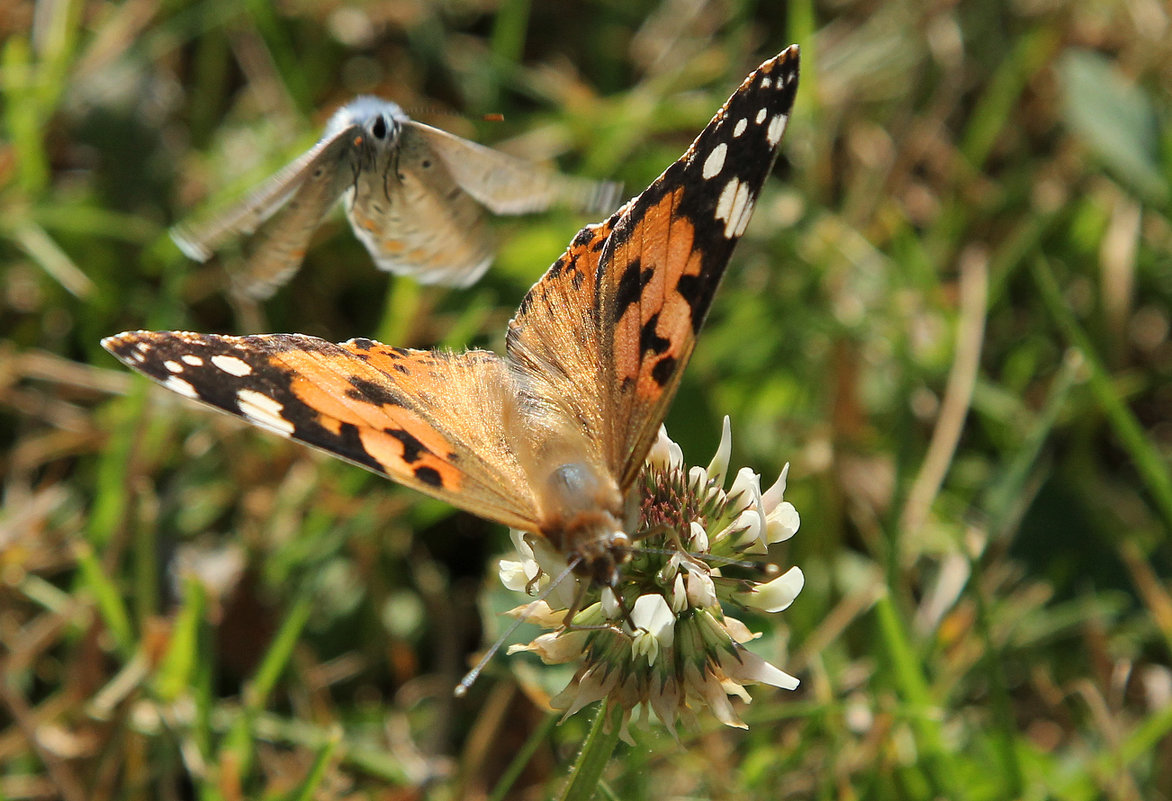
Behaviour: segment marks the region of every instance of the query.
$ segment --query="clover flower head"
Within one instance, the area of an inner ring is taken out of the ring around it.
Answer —
[[[758,635],[724,609],[734,608],[769,614],[787,609],[803,587],[804,577],[798,566],[770,579],[746,564],[761,564],[769,545],[792,538],[801,523],[797,511],[783,498],[789,465],[770,488],[762,493],[759,476],[746,468],[739,470],[726,490],[732,436],[726,416],[718,450],[707,467],[686,467],[681,450],[661,428],[634,489],[640,502],[636,544],[616,586],[591,586],[583,579],[566,580],[543,600],[519,607],[511,612],[550,630],[529,643],[510,647],[509,652],[532,651],[548,664],[581,663],[572,680],[551,702],[567,716],[596,701],[622,709],[622,735],[630,741],[628,726],[634,709],[651,710],[674,733],[677,721],[694,722],[697,711],[706,708],[726,725],[745,728],[729,697],[751,700],[743,685],[755,682],[793,690],[799,681],[743,646]],[[534,594],[565,569],[565,560],[543,541],[513,532],[519,559],[501,561],[501,579],[507,588]],[[578,608],[571,622],[565,618],[571,608]]]

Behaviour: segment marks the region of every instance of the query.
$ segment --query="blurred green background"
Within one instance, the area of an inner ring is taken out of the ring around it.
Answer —
[[[749,70],[793,41],[802,44],[802,83],[781,159],[733,261],[667,424],[691,463],[707,464],[724,414],[732,416],[733,466],[750,465],[770,481],[786,461],[803,529],[773,555],[806,571],[807,588],[781,619],[748,621],[766,634],[753,648],[804,681],[796,693],[757,689],[745,733],[709,724],[673,740],[654,725],[617,754],[605,777],[609,798],[1172,799],[1172,478],[1170,111],[1172,17],[1156,0],[782,3],[691,0],[308,3],[10,0],[0,12],[0,799],[544,798],[556,791],[584,731],[586,714],[555,728],[542,699],[562,681],[522,655],[498,658],[464,701],[450,690],[507,605],[492,568],[508,542],[505,531],[150,387],[99,349],[100,337],[135,327],[224,332],[299,331],[338,340],[365,334],[399,345],[502,346],[504,325],[524,293],[586,220],[564,212],[497,221],[502,251],[486,279],[467,292],[422,288],[377,272],[338,214],[324,226],[294,282],[260,307],[231,302],[226,289],[231,256],[201,266],[182,258],[165,229],[193,211],[230,201],[314,141],[330,111],[361,91],[385,95],[428,124],[638,191],[677,157]]]

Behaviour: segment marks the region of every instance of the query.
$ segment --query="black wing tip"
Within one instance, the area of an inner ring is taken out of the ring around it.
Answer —
[[[797,77],[800,67],[800,45],[792,44],[775,56],[762,63],[753,73],[763,73],[774,74],[781,72],[788,82],[790,76]]]
[[[122,361],[127,361],[130,356],[131,351],[141,343],[145,342],[154,332],[142,330],[125,331],[118,334],[105,337],[100,341],[101,346],[107,351]]]
[[[792,103],[792,99],[796,94],[797,84],[800,73],[800,46],[794,43],[778,54],[759,65],[745,80],[740,89],[746,89],[754,84],[780,92]]]
[[[120,349],[153,340],[157,341],[165,339],[176,339],[190,341],[200,339],[210,335],[201,334],[194,332],[177,330],[171,331],[156,331],[140,329],[126,331],[105,337],[100,342],[103,348],[113,353]]]

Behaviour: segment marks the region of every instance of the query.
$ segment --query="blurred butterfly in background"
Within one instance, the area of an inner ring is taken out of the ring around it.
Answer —
[[[337,344],[297,333],[238,337],[178,332],[128,332],[104,339],[102,345],[124,363],[178,393],[239,416],[253,424],[320,449],[488,519],[546,538],[580,574],[614,587],[636,531],[627,500],[665,416],[736,243],[744,231],[775,160],[797,90],[799,48],[792,46],[751,73],[678,161],[605,222],[585,227],[525,297],[507,329],[505,356],[479,349],[459,353],[391,347],[364,338]]]
[[[272,177],[244,201],[203,222],[177,225],[170,234],[187,257],[203,262],[228,241],[261,229],[239,281],[245,293],[260,300],[268,297],[291,278],[300,265],[312,235],[335,202],[342,197],[350,224],[381,270],[412,277],[421,283],[466,287],[478,280],[491,264],[495,249],[483,209],[502,215],[532,213],[557,205],[588,213],[611,212],[617,204],[622,185],[566,176],[528,161],[476,144],[409,118],[396,103],[362,95],[334,112],[319,143]]]

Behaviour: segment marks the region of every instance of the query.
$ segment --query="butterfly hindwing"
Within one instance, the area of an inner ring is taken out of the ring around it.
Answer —
[[[464,287],[476,282],[489,267],[494,255],[494,243],[483,207],[459,186],[443,160],[437,157],[428,141],[418,135],[419,126],[408,121],[403,124],[397,147],[384,174],[376,170],[361,173],[346,196],[347,214],[356,235],[364,244],[379,268],[396,274],[409,275],[421,283]]]
[[[518,528],[536,529],[534,503],[522,470],[512,455],[505,426],[513,404],[509,374],[498,356],[481,350],[460,354],[393,348],[362,338],[338,344],[303,335],[260,335],[243,337],[146,331],[125,333],[103,340],[103,346],[123,362],[178,393],[240,417],[253,424],[320,449],[477,514]]]

